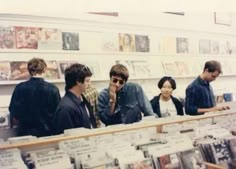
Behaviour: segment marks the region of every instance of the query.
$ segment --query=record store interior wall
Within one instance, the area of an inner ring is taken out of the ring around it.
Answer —
[[[184,97],[185,89],[188,84],[202,72],[204,61],[215,59],[220,61],[223,67],[223,75],[219,77],[216,81],[212,83],[216,94],[228,92],[236,92],[236,21],[236,13],[230,13],[199,12],[191,13],[166,13],[160,12],[155,14],[131,13],[108,13],[112,15],[100,15],[88,13],[81,13],[81,16],[68,18],[60,16],[43,16],[15,14],[0,14],[0,101],[0,107],[8,107],[12,93],[16,85],[27,78],[25,66],[25,62],[34,57],[41,57],[48,61],[49,71],[46,76],[47,80],[54,83],[59,87],[62,97],[64,93],[64,79],[63,74],[64,66],[77,62],[85,64],[89,66],[93,72],[92,83],[99,91],[108,86],[109,80],[109,70],[112,65],[116,63],[123,63],[130,69],[130,81],[138,82],[142,85],[149,98],[160,93],[156,85],[159,79],[165,75],[173,76],[177,82],[177,88],[174,93],[175,96]],[[124,41],[127,36],[129,39],[129,47]],[[72,42],[66,44],[67,40]],[[47,37],[47,33],[52,34]]]

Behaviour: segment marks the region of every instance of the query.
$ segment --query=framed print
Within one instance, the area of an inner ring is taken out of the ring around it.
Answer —
[[[232,17],[231,13],[221,12],[215,12],[214,14],[215,24],[218,24],[230,26],[232,23]]]

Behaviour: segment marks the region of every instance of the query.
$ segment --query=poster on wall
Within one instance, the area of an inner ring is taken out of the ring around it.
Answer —
[[[52,49],[57,50],[61,49],[62,39],[61,37],[62,35],[61,31],[58,29],[41,28],[39,30],[38,48],[39,49]]]
[[[190,75],[190,71],[186,62],[182,61],[177,61],[175,62],[178,69],[178,71],[180,76],[189,76]]]
[[[187,38],[176,38],[176,53],[182,53],[180,54],[189,53],[189,43]]]
[[[30,76],[28,71],[27,66],[28,63],[25,61],[13,61],[15,62],[10,62],[11,70],[11,80],[24,80],[29,79]]]
[[[15,34],[14,27],[4,27],[0,26],[0,48],[3,49],[10,49],[15,48]]]
[[[56,61],[46,61],[47,67],[44,77],[47,79],[59,79],[60,75],[59,77],[59,72],[58,67]]]
[[[232,53],[232,49],[231,44],[229,40],[222,40],[219,42],[220,54],[222,54],[231,55]]]
[[[102,38],[102,50],[108,52],[113,52],[111,51],[115,52],[118,51],[119,44],[118,43],[118,37],[116,33],[103,33]]]
[[[202,54],[210,54],[210,40],[204,39],[200,39],[199,42],[199,53]]]
[[[0,81],[9,80],[10,80],[11,72],[10,62],[5,61],[1,61],[3,62],[0,62]]]
[[[123,33],[119,33],[119,50],[123,52],[134,52],[135,50],[135,41],[134,34]]]
[[[78,33],[68,32],[62,32],[62,43],[63,41],[62,48],[64,50],[79,50],[79,35]]]
[[[135,35],[135,44],[136,52],[149,52],[149,38],[148,36],[140,35]]]
[[[39,28],[31,27],[15,27],[16,41],[16,48],[19,49],[27,48],[28,49],[36,49],[38,48],[38,44]]]

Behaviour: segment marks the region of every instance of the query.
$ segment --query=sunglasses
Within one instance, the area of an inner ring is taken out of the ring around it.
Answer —
[[[122,85],[126,82],[123,80],[121,80],[114,78],[113,77],[112,82],[116,84],[118,81],[120,85]]]

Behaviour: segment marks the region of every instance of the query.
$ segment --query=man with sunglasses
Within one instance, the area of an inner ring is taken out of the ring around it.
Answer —
[[[213,81],[222,73],[221,66],[220,62],[213,60],[206,62],[202,73],[187,87],[186,92],[186,97],[185,108],[186,114],[193,115],[199,115],[210,112],[220,111],[225,110],[230,108],[227,106],[216,106],[215,98],[214,95],[213,90],[210,84]]]
[[[139,121],[142,119],[142,114],[145,116],[151,115],[155,115],[149,102],[141,86],[135,83],[127,83],[129,75],[128,69],[124,65],[120,64],[117,64],[111,67],[110,74],[110,82],[109,87],[101,91],[98,98],[98,113],[102,122],[106,125],[120,124],[123,123],[127,124]]]
[[[55,129],[55,134],[59,134],[63,133],[65,129],[69,129],[82,127],[87,128],[96,128],[96,121],[93,110],[91,105],[83,95],[82,93],[84,92],[90,83],[90,79],[92,75],[91,71],[90,70],[87,66],[80,64],[76,63],[65,69],[65,80],[66,86],[65,88],[66,92],[64,96],[60,102],[57,108],[54,119]]]

